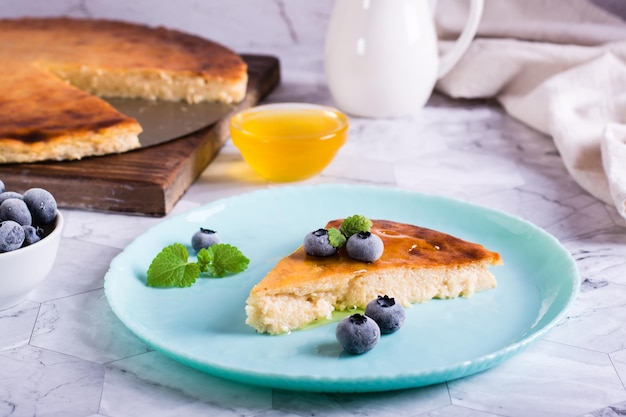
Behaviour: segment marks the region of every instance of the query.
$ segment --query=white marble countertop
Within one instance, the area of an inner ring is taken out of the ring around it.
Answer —
[[[553,234],[570,252],[581,270],[581,293],[565,319],[540,340],[504,363],[480,374],[433,386],[372,394],[315,394],[258,388],[215,378],[175,362],[143,344],[121,324],[109,307],[103,291],[103,278],[111,261],[130,241],[164,219],[62,209],[67,219],[59,256],[49,277],[22,305],[0,312],[0,416],[251,416],[322,415],[351,416],[614,416],[626,414],[626,304],[626,222],[611,208],[587,194],[568,175],[551,139],[511,119],[495,102],[457,102],[435,94],[419,116],[394,119],[352,119],[348,142],[325,172],[304,184],[327,183],[370,184],[444,195],[500,210],[525,219]],[[27,1],[3,6],[2,16],[59,15],[118,18],[181,28],[213,38],[240,52],[272,54],[281,58],[283,81],[268,102],[300,101],[333,105],[324,82],[322,55],[324,30],[332,2],[282,1],[166,2],[66,1],[53,2]],[[229,142],[174,208],[171,216],[220,198],[259,189],[283,186],[258,179]]]

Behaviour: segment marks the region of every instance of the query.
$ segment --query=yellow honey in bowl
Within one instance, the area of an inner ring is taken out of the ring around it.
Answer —
[[[334,157],[339,149],[346,141],[348,126],[348,118],[337,110],[327,106],[299,103],[285,103],[264,105],[240,112],[231,118],[230,129],[233,142],[249,165],[260,175],[273,181],[294,181],[306,179],[321,172]]]

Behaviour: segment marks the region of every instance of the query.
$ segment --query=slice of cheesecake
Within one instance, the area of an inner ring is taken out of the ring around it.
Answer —
[[[278,334],[301,328],[315,320],[327,317],[335,310],[343,310],[355,307],[363,308],[379,295],[388,295],[405,306],[438,298],[468,297],[476,292],[496,287],[496,279],[488,268],[503,263],[500,255],[485,248],[479,244],[469,242],[441,232],[408,224],[384,220],[373,220],[372,233],[381,237],[385,246],[382,257],[375,262],[367,263],[355,260],[347,256],[344,247],[335,255],[327,257],[308,256],[301,245],[296,251],[280,260],[270,272],[251,290],[246,306],[247,324],[263,333]],[[325,227],[339,227],[341,220],[334,220]]]

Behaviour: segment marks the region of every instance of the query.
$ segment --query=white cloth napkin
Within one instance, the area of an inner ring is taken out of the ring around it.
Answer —
[[[626,218],[626,21],[626,0],[486,0],[478,35],[462,59],[436,86],[439,91],[456,98],[495,98],[511,116],[540,131],[552,136],[566,167],[574,179],[592,195],[616,207],[619,213]],[[445,51],[456,37],[464,23],[469,2],[465,0],[440,0],[436,15],[441,50]]]

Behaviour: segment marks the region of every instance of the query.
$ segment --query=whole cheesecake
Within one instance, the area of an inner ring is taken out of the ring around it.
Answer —
[[[195,103],[204,101],[239,102],[245,95],[247,83],[247,67],[242,58],[226,47],[205,39],[177,31],[116,21],[63,18],[24,18],[11,20],[0,20],[0,112],[0,163],[79,159],[88,156],[123,152],[139,147],[138,135],[142,129],[136,120],[119,112],[99,97],[117,97],[180,101]]]
[[[489,267],[503,263],[500,255],[476,243],[466,241],[445,233],[413,225],[385,220],[374,220],[371,232],[379,236],[384,244],[384,252],[378,260],[368,263],[350,258],[342,247],[335,256],[317,257],[306,254],[302,245],[289,255],[281,259],[267,275],[253,287],[247,300],[247,324],[262,333],[279,334],[300,328],[318,319],[328,317],[334,311],[357,307],[364,309],[369,301],[376,299],[378,295],[387,295],[405,306],[438,298],[469,297],[476,292],[496,287],[497,282]],[[342,220],[336,220],[329,223],[326,228],[339,227]]]

